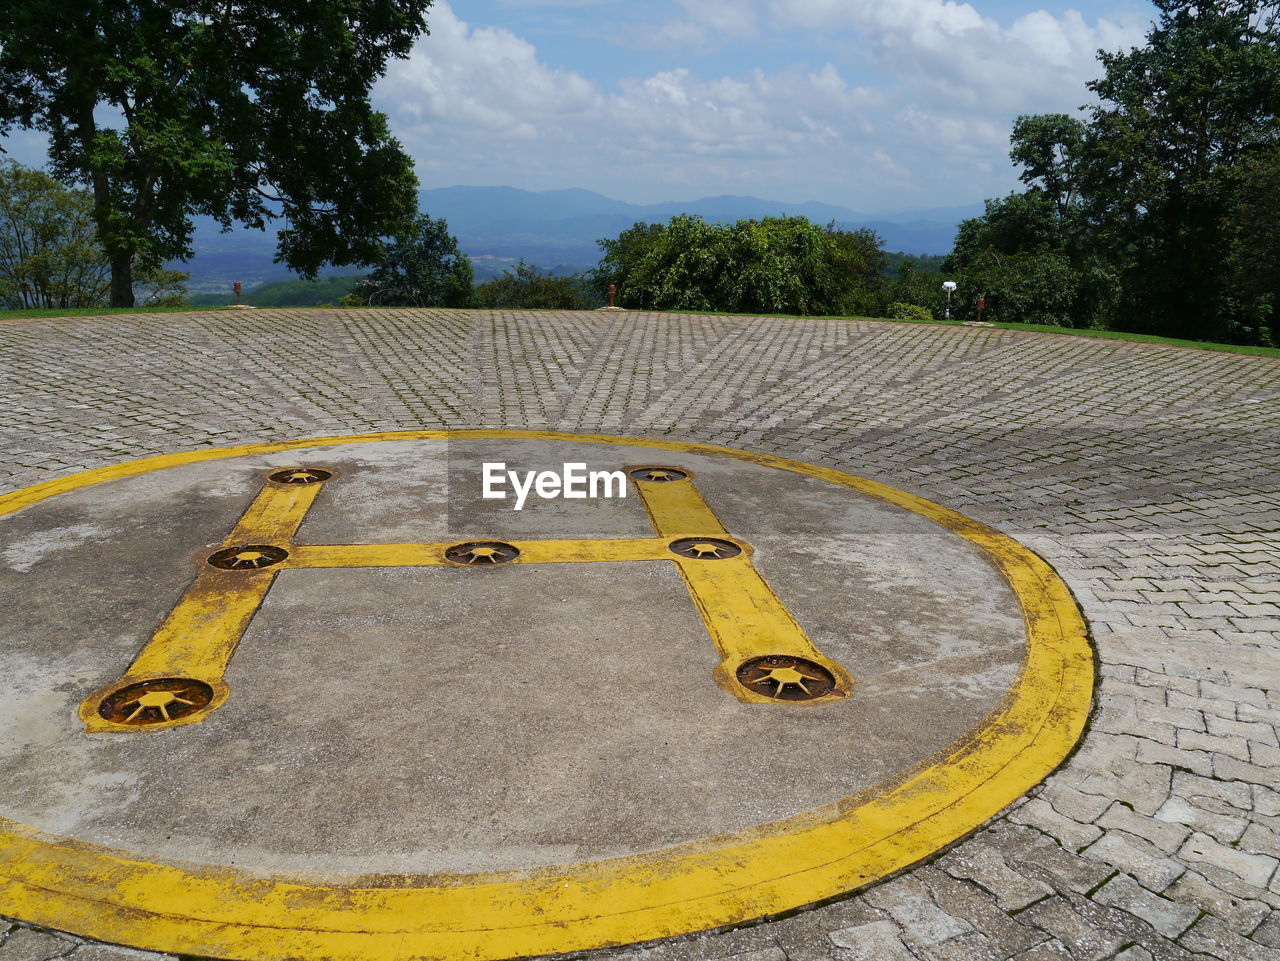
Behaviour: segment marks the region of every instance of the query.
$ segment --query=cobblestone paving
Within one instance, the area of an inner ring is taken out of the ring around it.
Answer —
[[[268,311],[0,322],[0,486],[10,488],[143,455],[246,441],[392,429],[507,426],[671,437],[759,449],[868,476],[944,503],[1009,533],[1048,558],[1069,582],[1094,627],[1102,675],[1095,718],[1081,749],[1054,777],[992,824],[934,861],[842,902],[753,927],[598,955],[630,961],[1021,961],[1280,960],[1280,360],[980,328],[643,314],[426,311]],[[0,960],[155,958],[0,921]]]

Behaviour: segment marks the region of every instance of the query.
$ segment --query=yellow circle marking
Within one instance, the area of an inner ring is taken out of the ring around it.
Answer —
[[[517,872],[451,876],[354,877],[326,884],[295,878],[254,875],[228,867],[150,862],[145,856],[51,836],[0,817],[0,901],[6,914],[30,923],[155,951],[239,959],[341,958],[374,961],[423,958],[482,961],[567,952],[674,936],[777,914],[848,892],[915,863],[977,828],[1052,772],[1073,749],[1086,723],[1093,687],[1093,660],[1084,622],[1065,584],[1043,560],[1011,538],[937,504],[872,481],[775,456],[700,444],[557,432],[464,430],[392,432],[243,445],[151,457],[53,480],[0,497],[0,516],[67,491],[180,465],[325,445],[454,438],[537,439],[644,447],[738,460],[811,476],[885,501],[937,522],[979,547],[1005,576],[1019,600],[1028,632],[1021,672],[1000,707],[945,751],[891,782],[782,821],[637,856]]]

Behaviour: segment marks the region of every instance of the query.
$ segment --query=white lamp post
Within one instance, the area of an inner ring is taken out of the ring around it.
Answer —
[[[952,281],[947,281],[942,284],[943,289],[946,293],[947,299],[944,319],[950,320],[950,305],[952,293],[957,289],[957,284]]]

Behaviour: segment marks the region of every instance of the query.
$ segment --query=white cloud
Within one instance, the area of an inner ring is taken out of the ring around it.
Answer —
[[[676,0],[682,14],[674,19],[655,9],[652,29],[697,45],[711,36],[747,35],[761,29],[760,15],[772,16],[771,30],[798,29],[825,41],[833,62],[768,71],[757,68],[706,79],[688,65],[623,80],[607,89],[578,72],[548,65],[531,43],[503,28],[471,28],[442,0],[432,7],[431,35],[420,40],[409,60],[396,64],[378,88],[377,102],[392,115],[393,127],[415,157],[428,187],[457,183],[505,183],[537,189],[580,185],[630,199],[658,199],[682,194],[749,191],[783,199],[826,199],[858,207],[967,202],[1008,189],[1014,177],[1006,159],[1010,121],[1019,113],[1069,109],[1087,98],[1083,83],[1098,72],[1094,51],[1141,41],[1139,25],[1101,20],[1090,25],[1079,13],[1032,12],[1004,25],[968,4],[951,0],[695,0]],[[857,66],[874,68],[878,82],[855,84],[846,79]],[[836,62],[841,50],[865,51],[861,61]]]
[[[791,24],[826,33],[850,33],[867,48],[877,67],[931,104],[980,105],[989,111],[1066,109],[1086,99],[1085,82],[1098,74],[1096,51],[1139,43],[1144,35],[1141,23],[1103,19],[1090,26],[1078,12],[1070,9],[1057,16],[1044,10],[1028,13],[1005,27],[967,3],[939,0],[771,0],[770,7],[776,26]]]
[[[535,140],[554,131],[557,125],[597,113],[602,98],[594,83],[573,72],[548,67],[538,59],[534,46],[503,28],[472,29],[456,17],[449,5],[441,2],[432,8],[431,35],[419,41],[408,60],[395,62],[378,87],[379,101],[419,135],[435,136],[448,130],[464,136],[477,134],[522,140]]]

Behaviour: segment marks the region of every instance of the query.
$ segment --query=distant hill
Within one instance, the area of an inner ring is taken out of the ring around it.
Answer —
[[[782,215],[802,215],[817,223],[835,222],[845,229],[872,228],[885,240],[885,249],[917,255],[941,255],[950,252],[959,220],[982,213],[982,205],[906,212],[879,218],[838,206],[817,202],[793,203],[730,195],[644,205],[621,202],[587,190],[573,189],[535,193],[508,187],[456,187],[422,190],[419,205],[431,216],[444,218],[468,254],[502,260],[525,259],[543,266],[555,263],[592,266],[599,257],[598,239],[615,236],[638,222],[664,222],[679,214],[699,215],[710,221],[732,221]]]
[[[477,281],[490,280],[521,259],[560,275],[593,267],[599,257],[598,239],[615,236],[638,222],[663,222],[681,213],[699,215],[711,221],[732,221],[782,215],[802,215],[822,225],[833,221],[845,229],[871,227],[884,239],[886,251],[920,255],[941,255],[950,252],[959,220],[982,214],[982,204],[874,215],[815,201],[794,203],[731,195],[649,204],[630,204],[579,188],[534,193],[510,187],[455,186],[421,191],[420,206],[429,215],[447,220],[451,231],[475,263]],[[209,218],[197,218],[193,261],[172,266],[190,273],[193,294],[226,293],[234,281],[241,280],[246,290],[294,276],[282,265],[274,263],[275,233],[237,229],[224,235]],[[342,267],[322,272],[326,275],[354,273],[352,267]]]

